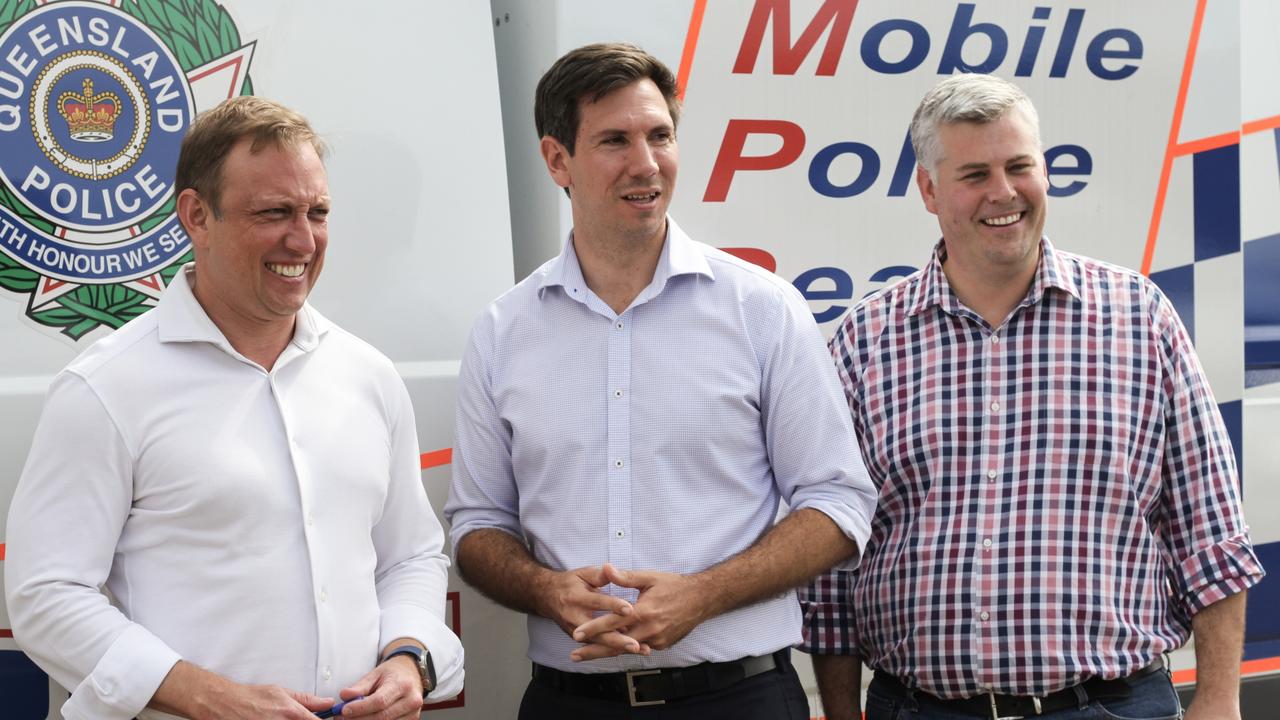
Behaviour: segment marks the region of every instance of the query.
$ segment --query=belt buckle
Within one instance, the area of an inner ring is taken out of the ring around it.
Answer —
[[[630,706],[635,707],[658,705],[666,704],[666,700],[639,701],[637,697],[634,678],[640,676],[653,675],[661,673],[660,669],[644,670],[630,671],[626,672],[626,680],[628,696]]]
[[[991,720],[1023,720],[1024,716],[1018,715],[1000,716],[996,702],[994,691],[988,688],[987,693],[989,700],[991,712]],[[1040,698],[1032,696],[1032,700],[1037,715],[1042,714]]]

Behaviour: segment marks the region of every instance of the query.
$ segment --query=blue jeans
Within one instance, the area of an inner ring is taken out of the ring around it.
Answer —
[[[1178,720],[1181,716],[1181,706],[1167,673],[1160,670],[1132,682],[1130,697],[1090,701],[1084,708],[1069,708],[1033,717],[1037,720]],[[865,710],[866,720],[976,720],[982,716],[956,712],[933,702],[917,693],[911,697],[889,693],[873,679],[867,691]]]

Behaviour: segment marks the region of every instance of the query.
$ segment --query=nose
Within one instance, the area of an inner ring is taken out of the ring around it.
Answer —
[[[1007,174],[1002,171],[991,172],[990,181],[987,186],[987,200],[994,203],[1007,202],[1011,200],[1016,199],[1017,191]]]
[[[307,211],[303,209],[294,213],[292,220],[289,224],[284,240],[285,247],[294,252],[305,255],[313,253],[316,248],[316,239],[317,229]]]
[[[633,143],[629,158],[629,173],[635,177],[649,177],[658,173],[658,166],[654,149],[646,142]]]

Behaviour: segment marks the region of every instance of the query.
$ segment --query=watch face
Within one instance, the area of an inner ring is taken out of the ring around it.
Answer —
[[[420,670],[422,674],[424,693],[424,698],[435,688],[436,682],[436,673],[430,650],[424,652],[419,661]]]

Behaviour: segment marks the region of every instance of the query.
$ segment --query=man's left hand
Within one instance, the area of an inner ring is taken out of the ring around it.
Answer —
[[[580,625],[573,633],[574,638],[587,644],[571,653],[571,660],[582,661],[620,655],[621,651],[590,641],[593,637],[615,630],[621,631],[650,648],[657,650],[669,648],[684,637],[699,624],[715,614],[703,584],[697,576],[654,571],[621,571],[607,563],[603,568],[609,582],[617,586],[639,589],[640,593],[629,616],[606,613]]]
[[[351,700],[361,695],[366,696],[362,700],[351,702],[343,708],[341,718],[375,717],[379,720],[418,720],[423,704],[423,687],[418,668],[410,656],[398,655],[381,663],[350,687],[342,690],[339,696],[345,700]]]

